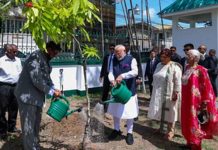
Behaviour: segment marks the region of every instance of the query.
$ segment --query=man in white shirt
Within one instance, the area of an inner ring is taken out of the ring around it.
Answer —
[[[0,105],[0,135],[2,139],[6,138],[7,131],[8,132],[14,132],[18,131],[16,128],[16,123],[18,108],[18,104],[16,98],[14,94],[14,90],[19,77],[22,70],[21,60],[19,58],[15,57],[18,51],[17,46],[12,44],[7,44],[5,47],[5,55],[0,58],[0,98],[1,96]],[[6,111],[8,111],[8,119],[6,119],[5,114],[6,116]]]
[[[136,91],[136,78],[138,74],[138,70],[137,63],[136,59],[131,56],[132,55],[127,55],[125,52],[125,47],[122,45],[117,45],[115,48],[114,58],[111,64],[109,73],[108,77],[110,82],[111,82],[112,86],[115,86],[117,84],[121,84],[122,79],[126,82],[127,88],[131,91],[132,95],[128,102],[126,104],[116,103],[110,103],[108,107],[108,111],[107,112],[113,116],[114,124],[114,129],[113,131],[108,138],[109,140],[113,140],[121,135],[120,126],[120,120],[123,119],[127,119],[127,130],[126,143],[131,146],[134,142],[133,137],[133,119],[137,117],[138,115],[138,103]]]

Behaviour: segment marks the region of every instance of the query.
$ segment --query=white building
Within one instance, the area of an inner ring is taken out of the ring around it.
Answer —
[[[187,43],[193,43],[196,49],[200,44],[204,44],[206,45],[208,49],[218,49],[218,1],[216,0],[200,0],[202,1],[196,0],[176,0],[176,1],[164,9],[158,14],[163,16],[163,18],[172,20],[173,22],[172,34],[173,40],[173,45],[177,47],[178,51],[181,55],[184,55],[183,50],[183,45]]]
[[[144,33],[143,35],[142,33],[142,26],[141,22],[137,23],[136,24],[136,34],[136,35],[134,33],[132,34],[134,43],[136,43],[136,36],[137,34],[137,36],[139,49],[143,52],[149,51],[151,48],[156,47],[160,48],[161,50],[161,47],[165,47],[170,48],[172,45],[172,26],[170,25],[163,25],[164,29],[164,34],[161,25],[155,25],[151,27],[151,36],[149,41],[148,33],[149,35],[148,27],[147,23],[144,23]],[[122,43],[123,43],[128,40],[129,35],[128,30],[126,25],[121,25],[123,26],[117,26],[116,29],[116,33],[117,35],[116,40],[117,44]],[[164,43],[164,38],[165,40],[165,46]],[[143,38],[142,39],[142,34],[143,36]],[[132,43],[130,44],[133,45]],[[129,41],[131,42],[133,41]],[[143,45],[142,43],[143,41]],[[150,41],[150,44],[149,43]],[[150,46],[150,49],[149,47]]]
[[[25,18],[22,15],[22,11],[20,7],[14,7],[9,10],[8,14],[5,18],[5,19],[0,22],[0,32],[1,30],[0,37],[0,47],[4,47],[4,44],[8,44],[8,43],[17,45],[19,50],[26,54],[30,53],[33,51],[38,49],[38,47],[35,42],[30,32],[28,31],[23,32],[21,29],[23,26],[25,22]]]
[[[166,48],[170,48],[172,45],[173,47],[172,42],[172,26],[170,25],[163,25],[163,27],[160,25],[155,25],[155,28],[157,28],[153,30],[153,35],[154,35],[152,39],[152,45],[160,48],[160,49],[164,47]],[[163,29],[164,27],[164,31],[163,33]]]

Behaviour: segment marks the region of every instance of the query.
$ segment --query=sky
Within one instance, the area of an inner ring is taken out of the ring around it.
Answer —
[[[160,18],[157,14],[159,11],[160,10],[159,5],[159,0],[148,0],[148,3],[150,15],[152,23],[153,25],[162,23]],[[116,3],[116,24],[117,26],[121,25],[125,25],[126,24],[125,19],[123,15],[123,12],[121,3],[118,2],[121,0],[117,0],[118,3]],[[162,9],[163,9],[173,3],[176,0],[161,0],[161,5]],[[141,2],[142,0],[132,0],[133,6],[134,8],[138,3],[140,10],[141,8]],[[141,14],[139,15],[135,15],[136,21],[137,22],[141,22]],[[143,7],[144,11],[144,21],[146,21],[145,3],[145,0],[143,0],[144,5]],[[169,20],[165,20],[164,18],[164,24],[171,24],[173,23]],[[130,0],[126,0],[128,9],[131,8],[130,4]]]

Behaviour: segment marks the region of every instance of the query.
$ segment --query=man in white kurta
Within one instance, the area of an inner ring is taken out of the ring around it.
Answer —
[[[109,140],[113,140],[121,134],[120,127],[120,120],[123,119],[127,119],[127,134],[126,141],[128,145],[132,145],[134,142],[132,133],[133,131],[133,119],[137,117],[138,115],[138,104],[136,90],[136,78],[134,78],[138,75],[138,71],[136,59],[134,58],[130,55],[126,55],[125,51],[125,47],[122,45],[117,45],[115,48],[115,56],[112,62],[109,73],[108,78],[109,76],[109,80],[114,87],[116,84],[120,84],[123,79],[126,83],[127,87],[132,93],[132,96],[128,102],[125,105],[120,103],[110,103],[108,109],[108,113],[112,115],[114,120],[114,130],[109,137]]]

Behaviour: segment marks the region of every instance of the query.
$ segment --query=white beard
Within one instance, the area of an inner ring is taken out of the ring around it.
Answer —
[[[123,59],[126,55],[122,56],[124,57],[117,58],[119,61]]]

